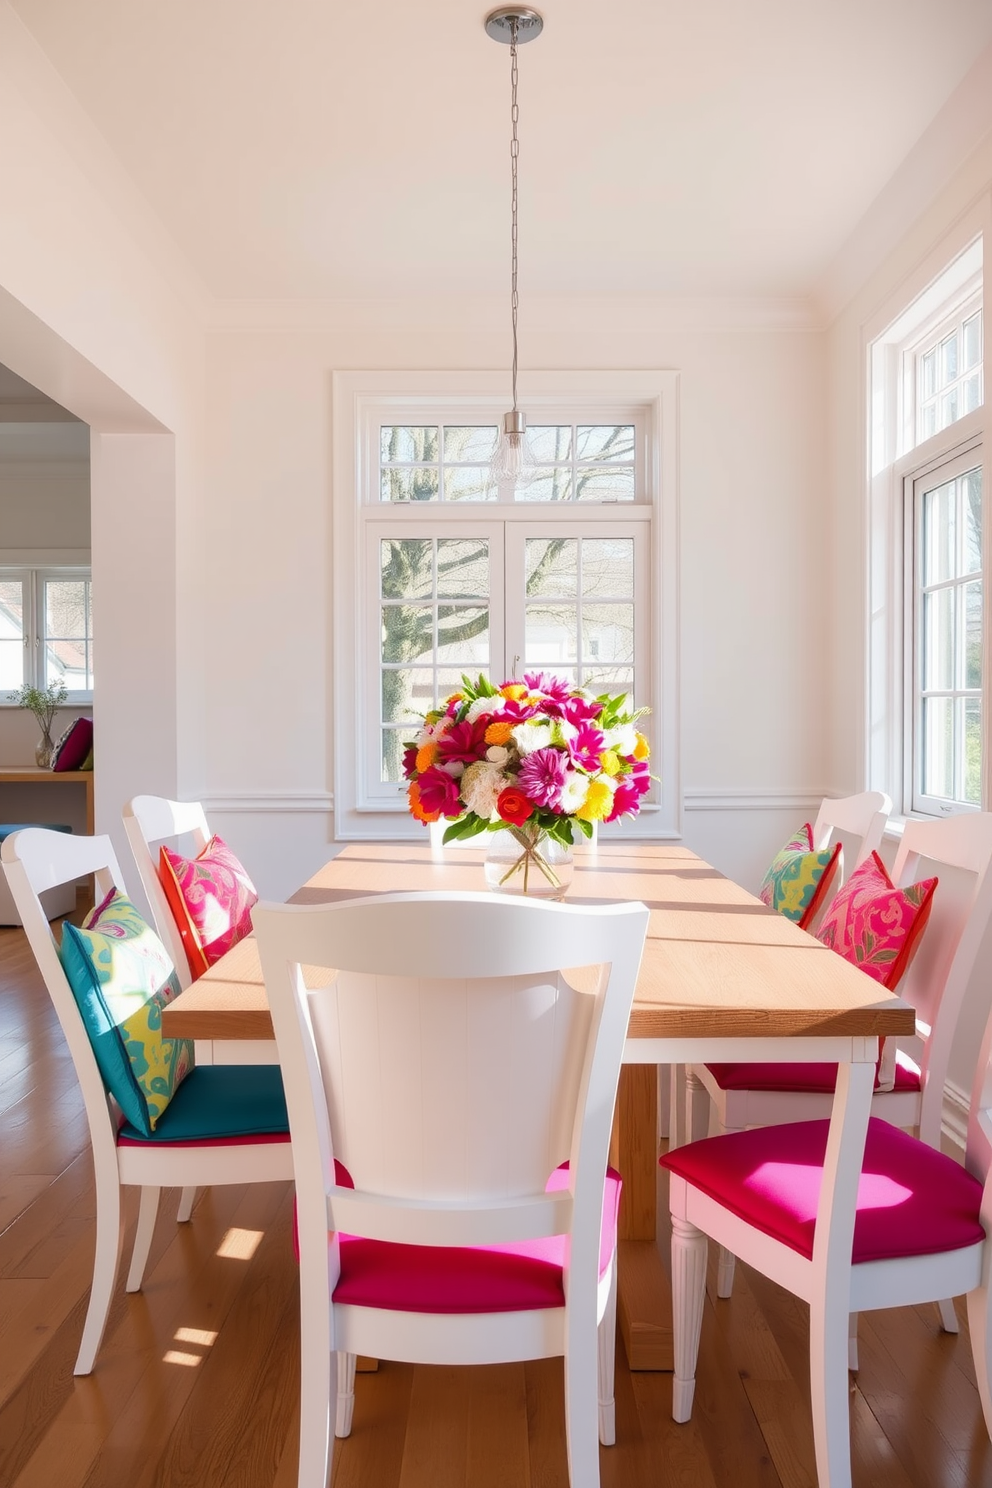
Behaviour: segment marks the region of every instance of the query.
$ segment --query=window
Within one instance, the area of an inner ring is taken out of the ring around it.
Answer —
[[[51,683],[63,682],[72,702],[90,701],[93,687],[93,649],[90,572],[86,568],[0,568],[0,701],[25,684],[44,689]]]
[[[339,717],[348,721],[336,736],[335,811],[337,837],[394,836],[407,830],[402,750],[420,716],[456,689],[463,673],[507,677],[547,669],[592,690],[629,693],[638,707],[645,706],[655,774],[667,749],[671,769],[638,817],[643,835],[674,835],[676,721],[659,679],[664,655],[674,650],[674,628],[661,599],[663,568],[668,609],[675,604],[674,498],[669,498],[670,548],[659,562],[666,522],[653,488],[659,480],[663,399],[610,396],[619,374],[606,374],[598,394],[585,385],[569,409],[567,386],[528,402],[533,467],[522,490],[489,485],[489,465],[503,408],[497,398],[465,392],[465,375],[417,397],[415,375],[403,395],[356,397],[356,384],[387,382],[384,374],[339,374],[335,428],[347,419],[354,432],[353,459],[335,473],[335,675]],[[674,374],[652,374],[667,380],[669,416],[674,421]],[[674,656],[664,677],[668,696],[674,699]],[[674,432],[666,453],[674,469]],[[349,573],[347,552],[358,557]]]
[[[871,686],[873,726],[870,744],[870,783],[888,791],[903,811],[936,816],[980,807],[989,795],[984,783],[983,709],[989,674],[984,639],[983,442],[984,433],[982,239],[957,256],[871,345]]]

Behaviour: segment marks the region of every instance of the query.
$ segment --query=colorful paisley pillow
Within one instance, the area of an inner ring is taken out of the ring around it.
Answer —
[[[114,889],[85,919],[82,929],[65,921],[60,952],[63,968],[87,1030],[105,1084],[130,1124],[149,1137],[182,1079],[194,1065],[191,1041],[164,1038],[161,1029],[161,1011],[181,990],[166,949],[128,898]]]
[[[244,867],[220,837],[213,836],[196,859],[188,860],[163,845],[160,851],[159,877],[181,936],[194,980],[252,930],[250,912],[259,897]]]
[[[841,843],[815,851],[811,824],[807,823],[781,848],[768,869],[758,894],[764,903],[804,928],[811,924],[819,908],[825,903],[842,861]]]
[[[904,888],[895,888],[876,852],[851,873],[848,881],[835,897],[817,933],[817,938],[892,991],[908,967],[929,917],[932,899],[938,880],[935,876]]]

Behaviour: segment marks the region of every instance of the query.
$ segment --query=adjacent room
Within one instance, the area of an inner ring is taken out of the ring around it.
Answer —
[[[388,1488],[698,1484],[703,1488],[992,1488],[988,1312],[992,920],[992,637],[983,577],[992,542],[984,451],[984,266],[992,252],[992,6],[985,0],[539,2],[536,8],[456,2],[0,0],[0,1485]],[[388,1301],[353,1286],[351,1241],[374,1258],[418,1251]],[[486,1270],[502,1240],[528,1249],[518,1277]],[[899,1247],[864,1235],[865,1206],[902,1231]],[[468,1257],[461,1303],[446,1293],[449,1252]],[[458,1188],[465,1207],[440,1239],[432,1227]],[[348,1000],[375,983],[379,1020]]]

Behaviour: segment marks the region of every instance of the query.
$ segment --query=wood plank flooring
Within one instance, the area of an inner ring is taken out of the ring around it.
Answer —
[[[122,1280],[94,1375],[84,1380],[72,1377],[92,1266],[93,1198],[86,1126],[69,1056],[21,931],[0,931],[0,1488],[294,1488],[296,1480],[299,1298],[290,1238],[291,1186],[270,1184],[201,1192],[190,1225],[176,1225],[174,1192],[163,1201],[143,1294],[126,1298]],[[616,1447],[600,1450],[602,1488],[816,1488],[808,1399],[806,1308],[759,1275],[739,1266],[733,1301],[707,1304],[694,1418],[680,1427],[670,1421],[671,1375],[630,1372],[618,1351]],[[560,1361],[468,1369],[415,1368],[384,1362],[377,1373],[358,1375],[353,1434],[336,1448],[334,1485],[345,1488],[567,1488]],[[855,1488],[992,1488],[992,1455],[975,1389],[966,1325],[957,1339],[940,1334],[934,1310],[925,1308],[869,1314],[861,1322],[861,1370],[850,1388]],[[132,1203],[126,1245],[130,1247],[136,1210]]]

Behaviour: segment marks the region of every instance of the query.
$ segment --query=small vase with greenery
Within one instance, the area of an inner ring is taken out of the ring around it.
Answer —
[[[8,695],[8,700],[32,712],[36,718],[42,731],[42,737],[35,749],[36,764],[43,769],[51,768],[54,745],[51,735],[51,727],[56,711],[66,703],[68,695],[64,682],[58,679],[49,683],[44,690],[26,684],[17,691]]]

